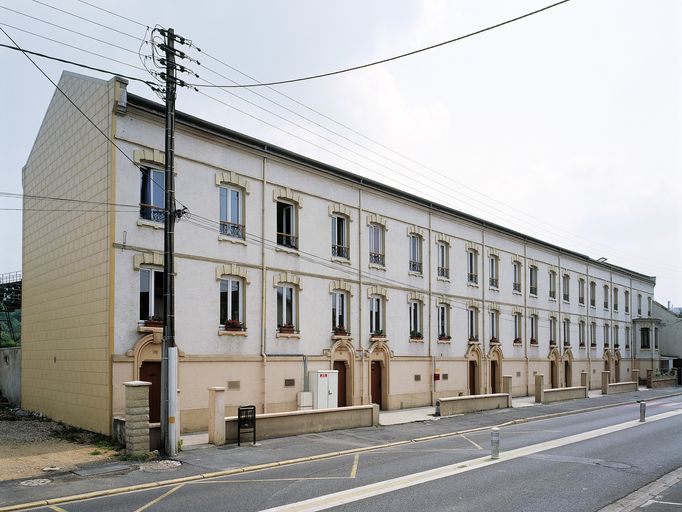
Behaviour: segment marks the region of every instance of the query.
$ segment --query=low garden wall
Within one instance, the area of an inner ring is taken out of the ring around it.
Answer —
[[[508,393],[496,393],[498,394],[474,395],[455,397],[448,397],[437,400],[436,405],[436,416],[443,416],[503,408],[507,408],[511,406],[511,395]]]

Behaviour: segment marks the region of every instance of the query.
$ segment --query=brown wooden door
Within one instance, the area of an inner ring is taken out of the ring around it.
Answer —
[[[555,361],[551,361],[550,366],[550,387],[553,389],[558,388],[558,382],[557,365]]]
[[[477,387],[478,379],[477,370],[478,370],[476,361],[470,360],[468,368],[469,368],[469,392],[472,396],[478,394],[478,385]]]
[[[565,361],[564,365],[565,381],[565,386],[568,387],[572,387],[572,374],[571,365],[569,361]]]
[[[497,384],[498,380],[498,362],[496,361],[491,361],[491,392],[494,393],[499,393],[500,391],[498,388]]]
[[[158,423],[160,420],[161,383],[161,362],[147,361],[142,363],[140,370],[140,381],[152,382],[149,390],[149,419],[150,423]]]
[[[377,361],[373,361],[371,364],[371,402],[379,405],[381,410],[383,409],[382,396],[382,372],[381,363]]]
[[[338,407],[347,407],[347,379],[346,364],[342,361],[334,361],[333,369],[338,371]]]

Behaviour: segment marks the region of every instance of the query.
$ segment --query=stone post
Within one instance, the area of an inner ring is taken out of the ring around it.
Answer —
[[[602,370],[601,389],[602,395],[608,395],[608,389],[610,377],[610,371],[608,371],[604,370],[603,372]]]
[[[208,431],[209,429],[209,444],[222,445],[226,443],[226,430],[224,408],[226,387],[209,387],[209,402],[208,406],[209,418]]]
[[[639,378],[640,370],[638,369],[632,369],[631,373],[632,377],[632,381],[633,381],[637,384],[637,388],[639,388]]]
[[[502,375],[502,392],[508,394],[508,407],[512,407],[512,375]]]
[[[145,453],[150,451],[149,429],[149,392],[150,382],[138,381],[124,382],[125,390],[125,409],[126,423],[125,430],[126,450],[128,454],[136,454]]]
[[[590,388],[589,375],[586,371],[582,371],[581,374],[581,386],[586,388],[588,391]]]
[[[543,403],[544,399],[544,374],[535,374],[535,403]]]

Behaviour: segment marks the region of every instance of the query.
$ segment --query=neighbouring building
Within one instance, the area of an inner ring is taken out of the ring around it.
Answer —
[[[673,367],[678,368],[678,382],[682,384],[682,313],[679,312],[679,308],[667,308],[656,301],[653,301],[652,316],[661,320],[658,326],[660,350],[660,366],[669,369]]]
[[[651,316],[655,278],[602,262],[313,160],[179,112],[176,139],[176,197],[190,209],[176,228],[176,339],[179,350],[180,417],[183,432],[207,428],[207,387],[226,386],[226,414],[233,414],[239,405],[254,404],[263,412],[294,410],[308,370],[339,369],[339,405],[379,403],[384,410],[430,405],[437,397],[499,392],[503,375],[512,375],[513,395],[533,393],[534,375],[541,371],[550,387],[579,385],[583,370],[598,387],[603,369],[611,369],[613,381],[630,380],[633,367],[644,370],[658,365],[657,320]],[[59,92],[55,93],[23,171],[24,203],[23,243],[22,406],[91,430],[110,433],[113,416],[124,412],[124,382],[140,378],[151,381],[152,408],[157,404],[161,329],[154,320],[162,313],[161,285],[163,218],[164,117],[162,105],[126,92],[126,81],[117,77],[108,82],[64,72],[59,86],[116,144],[124,155],[98,132]],[[63,197],[84,202],[50,202],[33,196]]]

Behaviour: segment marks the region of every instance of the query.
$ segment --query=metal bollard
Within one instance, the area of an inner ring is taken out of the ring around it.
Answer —
[[[500,443],[499,434],[499,428],[495,427],[491,431],[491,459],[499,459],[499,441]]]
[[[639,421],[641,422],[645,422],[646,412],[646,404],[644,401],[640,401],[640,416]]]

